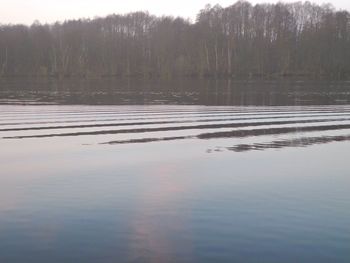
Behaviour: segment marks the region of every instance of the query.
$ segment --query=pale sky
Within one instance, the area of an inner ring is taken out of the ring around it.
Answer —
[[[43,23],[49,22],[62,21],[74,18],[92,18],[96,16],[103,16],[114,13],[125,13],[133,11],[148,11],[152,14],[159,15],[171,15],[194,19],[199,10],[203,8],[208,3],[214,5],[217,3],[225,7],[230,5],[236,2],[236,0],[174,0],[170,1],[158,0],[0,0],[0,23],[5,24],[11,23],[14,24],[20,23],[27,24],[31,24],[34,20],[38,20]],[[310,1],[318,4],[327,3],[331,3],[338,9],[346,9],[350,11],[350,0],[312,0]],[[251,0],[252,3],[279,2],[276,0]],[[294,2],[297,0],[285,0],[281,2]]]

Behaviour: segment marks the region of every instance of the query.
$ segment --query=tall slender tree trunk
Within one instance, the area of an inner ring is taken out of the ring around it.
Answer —
[[[218,45],[216,40],[215,45],[215,75],[217,76],[219,71],[219,67],[218,54]]]
[[[7,46],[5,49],[5,56],[4,63],[2,65],[1,69],[0,76],[3,76],[5,73],[6,68],[7,68],[8,55]]]
[[[210,72],[210,65],[209,52],[208,48],[206,43],[205,42],[205,47],[206,57],[207,71],[209,74]]]
[[[231,42],[232,41],[228,40],[227,49],[227,58],[228,70],[228,74],[231,78],[232,74],[232,59],[231,61],[232,57]]]
[[[5,53],[5,58],[1,69],[0,76],[3,76],[4,75],[6,70],[7,70],[8,60],[8,49],[6,46]]]

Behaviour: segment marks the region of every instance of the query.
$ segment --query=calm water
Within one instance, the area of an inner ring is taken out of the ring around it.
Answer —
[[[263,106],[306,105],[331,105],[350,104],[350,81],[292,80],[213,80],[183,79],[163,80],[111,79],[107,78],[86,80],[76,79],[66,79],[62,80],[50,79],[0,79],[0,104],[16,103],[23,104],[70,104],[105,105],[129,105],[162,104],[240,106],[258,105]]]
[[[42,100],[43,92],[26,93],[18,100],[18,94],[2,93],[2,102],[10,105],[0,105],[0,261],[5,263],[150,262],[350,262],[350,108],[346,88],[333,93],[324,91],[319,97],[321,106],[295,106],[294,104],[318,104],[304,98],[312,97],[309,90],[302,96],[271,93],[255,93],[241,104],[272,105],[276,106],[165,106],[12,105],[27,103],[57,102],[57,95]],[[237,97],[221,96],[227,105],[239,103]],[[199,95],[200,99],[214,100],[213,104],[220,104],[220,97]],[[293,102],[291,106],[277,106],[282,98]],[[337,106],[327,105],[337,101]]]

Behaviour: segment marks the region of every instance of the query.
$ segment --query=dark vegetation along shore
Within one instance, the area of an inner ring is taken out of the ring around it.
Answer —
[[[97,78],[106,77],[165,78],[183,77],[204,78],[252,78],[299,77],[341,79],[350,79],[350,14],[346,11],[340,11],[329,5],[318,5],[307,2],[268,4],[253,5],[245,1],[240,1],[228,7],[207,6],[200,11],[194,23],[182,18],[166,17],[157,17],[144,12],[137,12],[124,15],[113,15],[103,18],[73,20],[60,23],[42,25],[38,21],[30,26],[20,25],[0,25],[0,78],[21,77],[65,78]]]

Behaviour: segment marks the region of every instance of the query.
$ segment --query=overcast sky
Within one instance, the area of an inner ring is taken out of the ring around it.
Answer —
[[[9,23],[18,23],[31,24],[34,20],[38,20],[43,23],[49,22],[62,21],[66,19],[77,18],[83,18],[99,16],[103,16],[114,13],[124,13],[134,11],[148,11],[152,14],[159,15],[168,15],[179,16],[194,19],[199,10],[203,8],[208,3],[213,5],[218,3],[223,6],[228,6],[236,2],[235,0],[175,0],[170,1],[164,0],[0,0],[0,23],[6,24]],[[350,0],[310,0],[313,2],[321,4],[327,2],[331,3],[337,8],[350,10]],[[250,0],[253,3],[278,2],[273,0]],[[295,2],[295,0],[286,0],[283,2]]]

